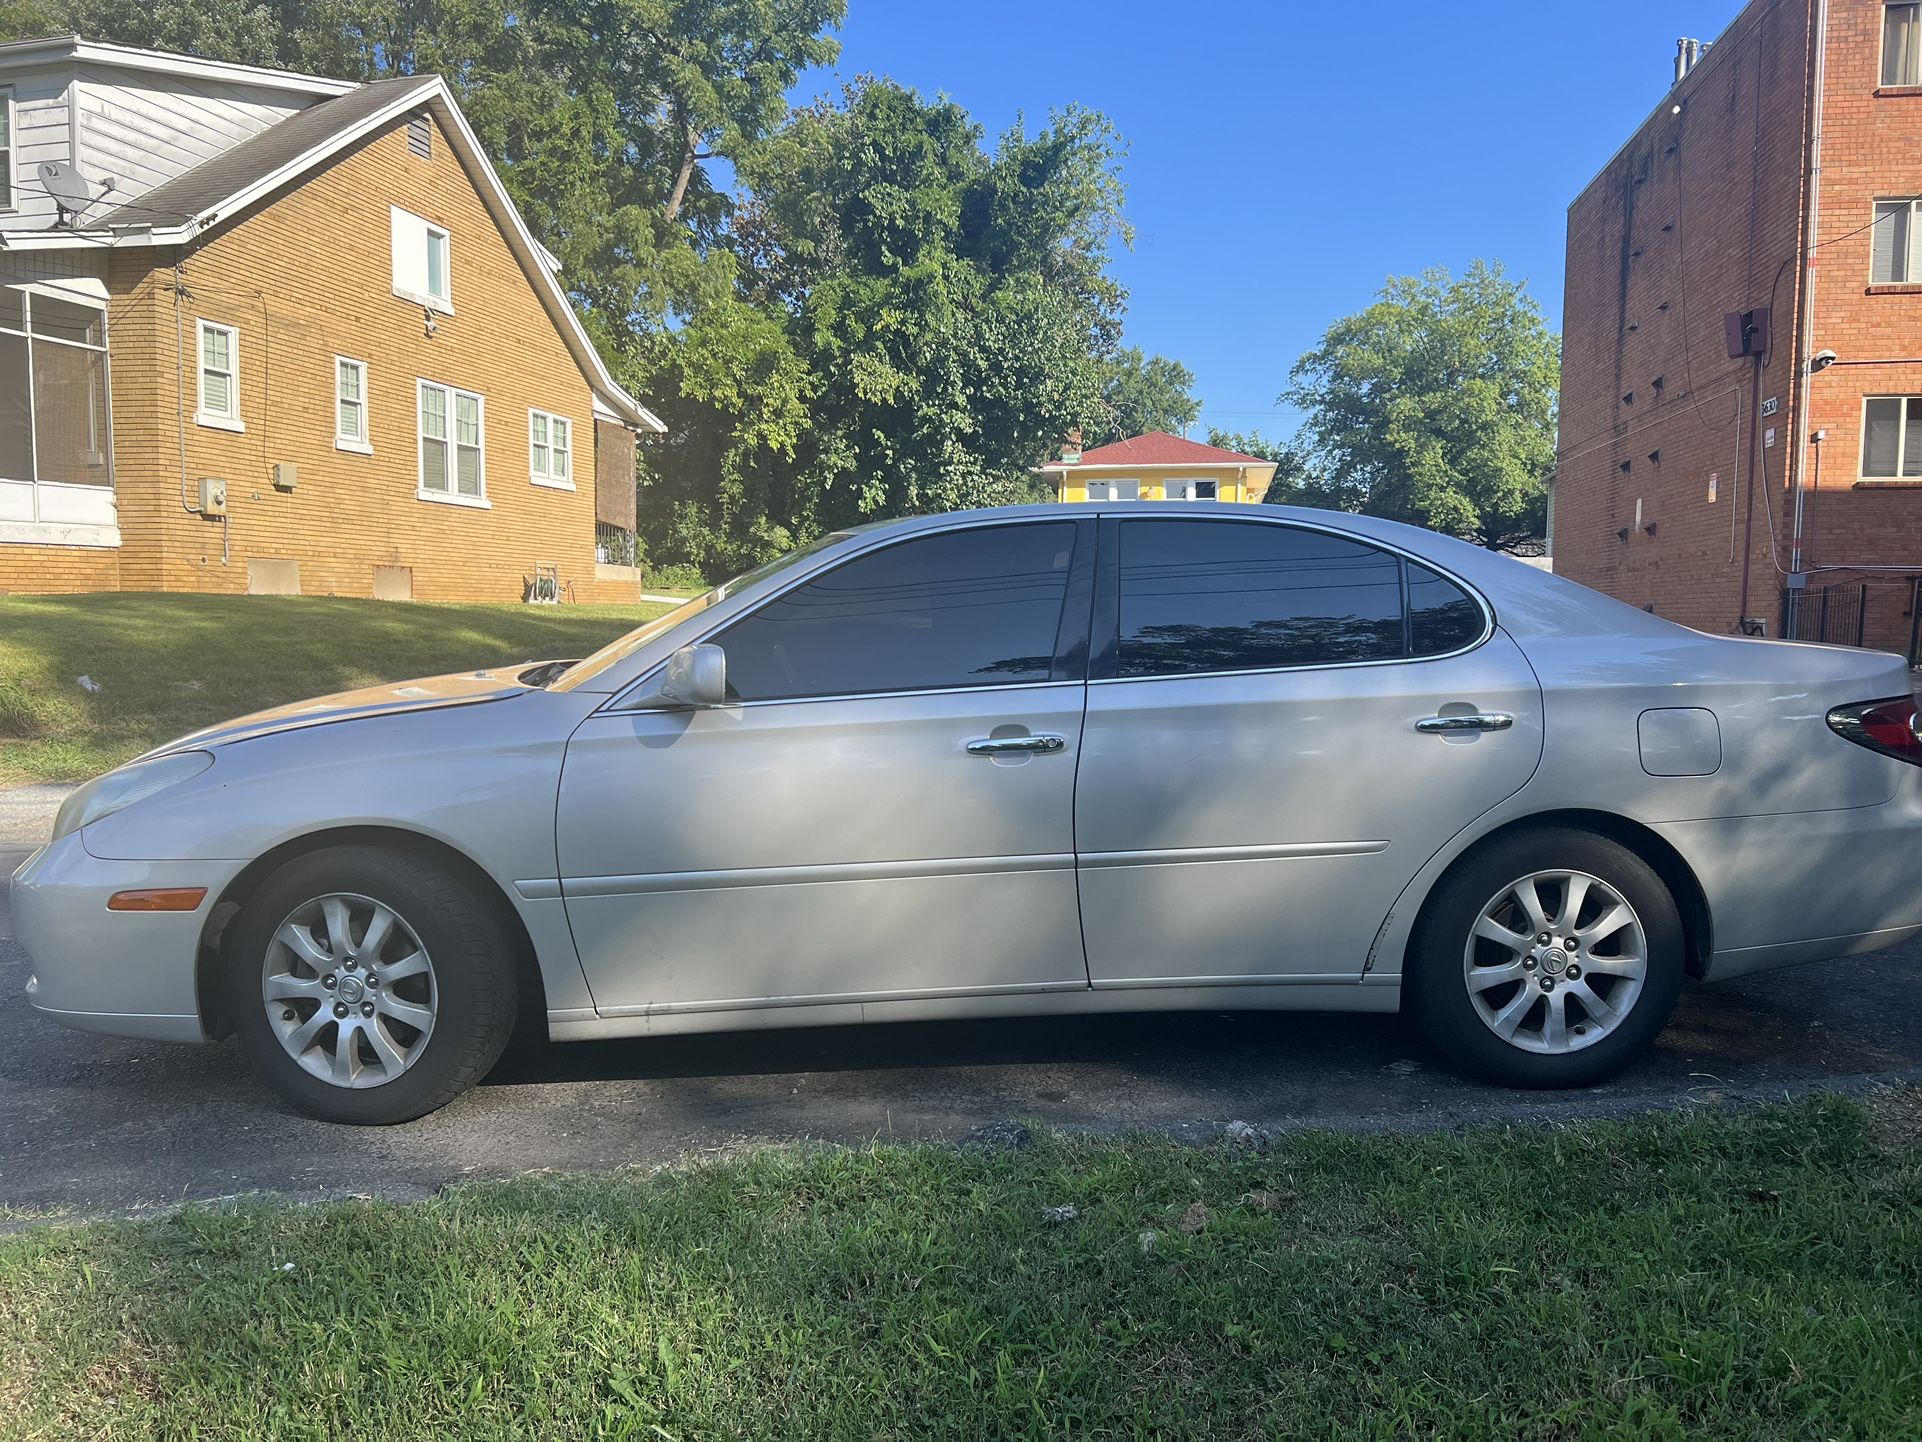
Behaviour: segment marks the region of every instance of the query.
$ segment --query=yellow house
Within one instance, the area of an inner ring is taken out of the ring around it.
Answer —
[[[1277,465],[1272,461],[1202,444],[1158,430],[1085,451],[1066,449],[1062,459],[1037,468],[1056,482],[1058,501],[1071,502],[1094,500],[1207,500],[1240,503],[1259,503],[1267,493]]]

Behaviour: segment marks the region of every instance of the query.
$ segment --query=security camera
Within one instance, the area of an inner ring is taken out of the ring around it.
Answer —
[[[1814,354],[1811,360],[1811,370],[1816,371],[1821,371],[1837,363],[1838,357],[1836,351],[1829,349],[1824,349]]]

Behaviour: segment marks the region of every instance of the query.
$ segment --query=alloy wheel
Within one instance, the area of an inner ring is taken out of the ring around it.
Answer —
[[[393,1080],[420,1059],[432,1034],[439,998],[431,961],[413,928],[392,907],[361,894],[334,893],[313,898],[294,909],[274,932],[262,964],[262,998],[270,1026],[286,1053],[307,1072],[333,1085],[353,1089],[377,1087]]]
[[[1626,1021],[1644,987],[1648,972],[1646,935],[1634,909],[1616,888],[1590,873],[1549,869],[1525,876],[1500,890],[1481,911],[1464,948],[1464,978],[1471,1003],[1483,1023],[1507,1044],[1538,1054],[1563,1054],[1593,1046]]]

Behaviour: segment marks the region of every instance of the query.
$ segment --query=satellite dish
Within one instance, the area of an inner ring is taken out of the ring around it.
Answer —
[[[75,167],[64,161],[39,162],[37,169],[41,185],[53,198],[62,212],[68,214],[77,214],[91,205],[96,198],[92,193],[92,186]]]

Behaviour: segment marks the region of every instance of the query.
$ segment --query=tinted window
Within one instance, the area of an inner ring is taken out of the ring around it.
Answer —
[[[715,637],[726,651],[729,691],[743,701],[1043,681],[1050,679],[1074,539],[1073,522],[998,527],[942,534],[906,541],[848,562],[768,603]]]
[[[1417,657],[1443,654],[1464,648],[1478,639],[1484,628],[1484,617],[1479,605],[1456,584],[1416,562],[1407,564],[1410,629],[1410,654]]]
[[[1118,675],[1139,676],[1336,663],[1399,657],[1405,653],[1399,558],[1375,548],[1323,533],[1272,524],[1173,521],[1128,521],[1121,526]]]

